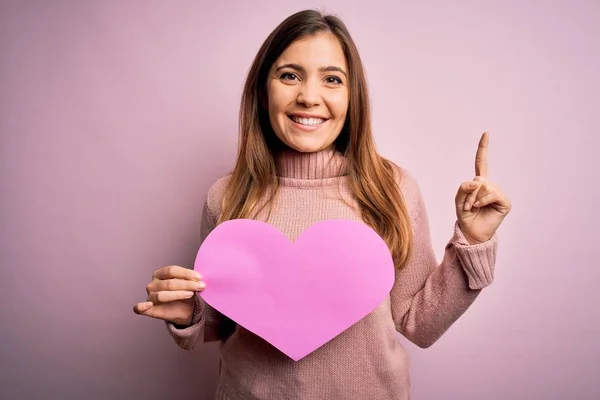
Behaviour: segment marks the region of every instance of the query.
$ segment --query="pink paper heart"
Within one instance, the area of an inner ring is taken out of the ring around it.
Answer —
[[[388,246],[377,233],[365,224],[348,220],[330,220],[316,223],[300,235],[293,243],[277,229],[266,223],[245,218],[223,222],[209,234],[198,251],[194,269],[202,274],[207,287],[200,295],[211,306],[243,327],[264,339],[297,362],[341,333],[375,309],[384,299],[391,289],[394,281],[394,265]]]

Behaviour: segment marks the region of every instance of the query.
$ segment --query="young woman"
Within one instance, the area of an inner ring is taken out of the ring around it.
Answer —
[[[220,179],[210,188],[203,212],[202,239],[222,221],[240,218],[252,218],[268,222],[293,240],[314,223],[328,219],[345,219],[361,221],[373,228],[387,243],[396,266],[395,283],[389,296],[370,314],[323,346],[296,363],[267,342],[230,320],[206,304],[197,294],[206,287],[199,273],[177,265],[158,269],[147,287],[148,299],[134,307],[135,313],[164,320],[179,346],[190,351],[204,342],[218,341],[222,343],[218,399],[397,400],[410,398],[409,368],[407,354],[396,338],[396,331],[420,347],[429,347],[459,318],[493,279],[497,240],[496,231],[511,208],[510,202],[498,187],[487,179],[487,134],[482,135],[476,157],[476,178],[460,185],[455,199],[457,219],[441,265],[437,263],[431,244],[427,213],[418,185],[406,170],[381,157],[376,151],[371,130],[368,90],[361,60],[350,34],[338,18],[313,11],[303,11],[290,16],[271,33],[260,49],[250,69],[243,93],[240,114],[240,147],[235,167],[232,173]]]

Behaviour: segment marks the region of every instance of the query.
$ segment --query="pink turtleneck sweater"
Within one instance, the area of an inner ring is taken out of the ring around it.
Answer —
[[[216,399],[257,400],[410,400],[410,379],[407,353],[397,339],[396,331],[422,348],[430,347],[470,306],[484,287],[488,286],[493,280],[497,241],[496,235],[486,243],[469,245],[456,223],[440,265],[436,259],[431,244],[427,213],[418,185],[405,169],[398,167],[399,184],[409,211],[414,237],[413,255],[404,269],[396,272],[396,279],[391,293],[375,310],[338,336],[298,362],[294,362],[267,342],[239,326],[210,307],[198,296],[191,326],[181,329],[167,322],[167,326],[178,346],[191,351],[209,338],[217,337],[221,342],[221,365]],[[309,154],[287,152],[278,159],[280,186],[269,218],[266,211],[258,218],[268,222],[294,240],[313,223],[328,219],[360,220],[360,215],[340,198],[354,204],[349,191],[342,156],[324,151]],[[203,212],[202,239],[214,228],[228,176],[220,179],[210,188]]]

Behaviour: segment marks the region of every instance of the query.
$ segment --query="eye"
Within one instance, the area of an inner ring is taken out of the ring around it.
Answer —
[[[289,72],[285,72],[280,75],[280,77],[281,79],[286,80],[297,80],[298,78],[296,74]]]
[[[342,82],[340,78],[336,76],[330,76],[326,78],[326,82],[329,84],[332,84],[337,85],[342,84]]]

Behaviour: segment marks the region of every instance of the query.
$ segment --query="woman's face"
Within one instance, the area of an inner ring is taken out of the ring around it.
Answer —
[[[329,34],[322,33],[299,40],[291,44],[275,62],[271,68],[267,82],[267,97],[270,122],[277,137],[290,148],[300,152],[313,152],[329,148],[341,132],[347,115],[349,99],[347,62],[341,46],[337,39]]]

